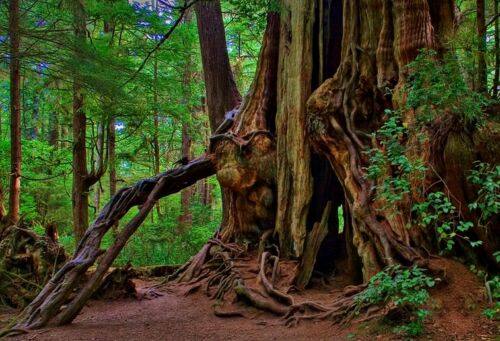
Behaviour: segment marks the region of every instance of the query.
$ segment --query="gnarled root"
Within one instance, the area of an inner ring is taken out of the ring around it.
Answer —
[[[307,301],[297,302],[299,297],[294,297],[283,289],[290,286],[294,277],[290,267],[283,271],[278,256],[274,255],[267,251],[262,252],[259,260],[256,252],[247,252],[235,244],[226,244],[214,237],[195,258],[197,266],[192,268],[193,260],[184,269],[191,274],[187,277],[181,272],[174,281],[169,283],[169,287],[176,287],[187,288],[183,293],[188,294],[200,289],[209,297],[221,303],[226,301],[233,302],[238,301],[281,317],[287,326],[294,326],[303,320],[328,320],[345,325],[354,319],[359,318],[364,321],[386,315],[394,310],[388,306],[378,306],[360,305],[355,300],[355,296],[365,289],[367,285],[347,286],[332,302]],[[223,310],[220,303],[214,307],[214,315],[224,317],[245,316],[244,310],[240,308]],[[202,265],[199,260],[204,257],[205,261]],[[184,282],[179,279],[188,279]],[[190,275],[197,274],[195,278]],[[256,259],[260,261],[255,264]]]

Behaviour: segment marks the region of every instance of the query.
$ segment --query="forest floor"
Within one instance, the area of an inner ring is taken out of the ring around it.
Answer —
[[[248,310],[248,317],[217,318],[213,312],[213,302],[200,292],[185,296],[178,290],[162,290],[160,296],[150,299],[126,299],[91,301],[83,311],[71,325],[55,328],[47,328],[11,339],[14,340],[206,340],[404,340],[409,338],[392,333],[392,327],[380,321],[373,321],[366,323],[354,323],[345,329],[328,321],[316,322],[303,321],[296,327],[287,328],[281,319],[260,311]],[[428,308],[432,314],[425,323],[425,334],[418,339],[425,340],[500,340],[500,325],[480,315],[485,306],[483,295],[484,289],[477,277],[466,270],[462,264],[444,260],[448,285],[431,290],[432,297]],[[335,290],[322,287],[306,291],[302,298],[313,299],[328,299]],[[154,282],[137,280],[138,293],[145,293]],[[0,324],[8,318],[9,314],[0,314]]]

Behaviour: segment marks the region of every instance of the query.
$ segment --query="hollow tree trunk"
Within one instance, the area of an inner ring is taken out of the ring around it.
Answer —
[[[451,1],[432,2],[431,7],[426,0],[410,1],[403,0],[370,2],[358,0],[344,3],[343,10],[344,16],[342,50],[340,67],[334,77],[324,82],[313,94],[308,102],[308,136],[317,150],[328,158],[345,192],[353,232],[352,239],[362,263],[365,281],[386,265],[398,262],[424,264],[420,252],[414,245],[422,245],[421,230],[407,227],[412,226],[410,201],[407,197],[396,206],[400,214],[395,214],[384,207],[384,203],[376,198],[375,183],[365,177],[365,169],[369,166],[364,150],[381,147],[368,136],[377,130],[383,120],[383,109],[397,107],[403,104],[390,97],[385,89],[403,89],[407,73],[406,65],[413,60],[422,48],[439,48],[439,43],[448,40],[446,34],[452,31],[453,15]],[[429,150],[422,149],[423,159],[428,160]],[[439,13],[434,18],[430,13]],[[411,120],[411,116],[404,119]]]
[[[9,25],[10,47],[11,60],[10,67],[10,97],[11,119],[11,165],[9,199],[9,207],[8,224],[15,225],[19,222],[20,196],[21,184],[21,74],[20,37],[20,0],[13,0],[9,2]]]

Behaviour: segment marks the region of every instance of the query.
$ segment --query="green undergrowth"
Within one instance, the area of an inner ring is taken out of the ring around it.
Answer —
[[[393,330],[398,333],[413,337],[421,335],[424,330],[423,323],[429,313],[424,307],[429,297],[427,289],[433,287],[435,283],[434,279],[426,274],[424,269],[414,266],[410,268],[405,268],[399,265],[396,265],[388,267],[371,278],[366,289],[355,296],[355,302],[358,312],[364,307],[373,305],[395,307],[396,314],[391,319],[391,314],[387,319],[388,324],[396,324]]]

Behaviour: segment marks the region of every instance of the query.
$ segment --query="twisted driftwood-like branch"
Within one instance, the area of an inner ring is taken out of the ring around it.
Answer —
[[[122,189],[114,195],[93,224],[87,231],[78,246],[72,259],[59,270],[43,289],[36,298],[23,312],[13,331],[20,331],[39,328],[49,324],[58,325],[69,323],[73,320],[83,307],[86,301],[98,287],[107,270],[131,236],[145,219],[157,200],[191,185],[197,181],[215,173],[214,163],[210,154],[196,159],[183,166],[168,171],[151,178],[139,181],[135,185]],[[117,237],[113,245],[106,251],[100,249],[101,240],[107,231],[113,226],[134,206],[140,206],[140,212],[129,221]],[[78,293],[75,297],[68,302],[70,296],[78,284],[81,277],[100,255],[103,256],[96,270],[90,279]]]

